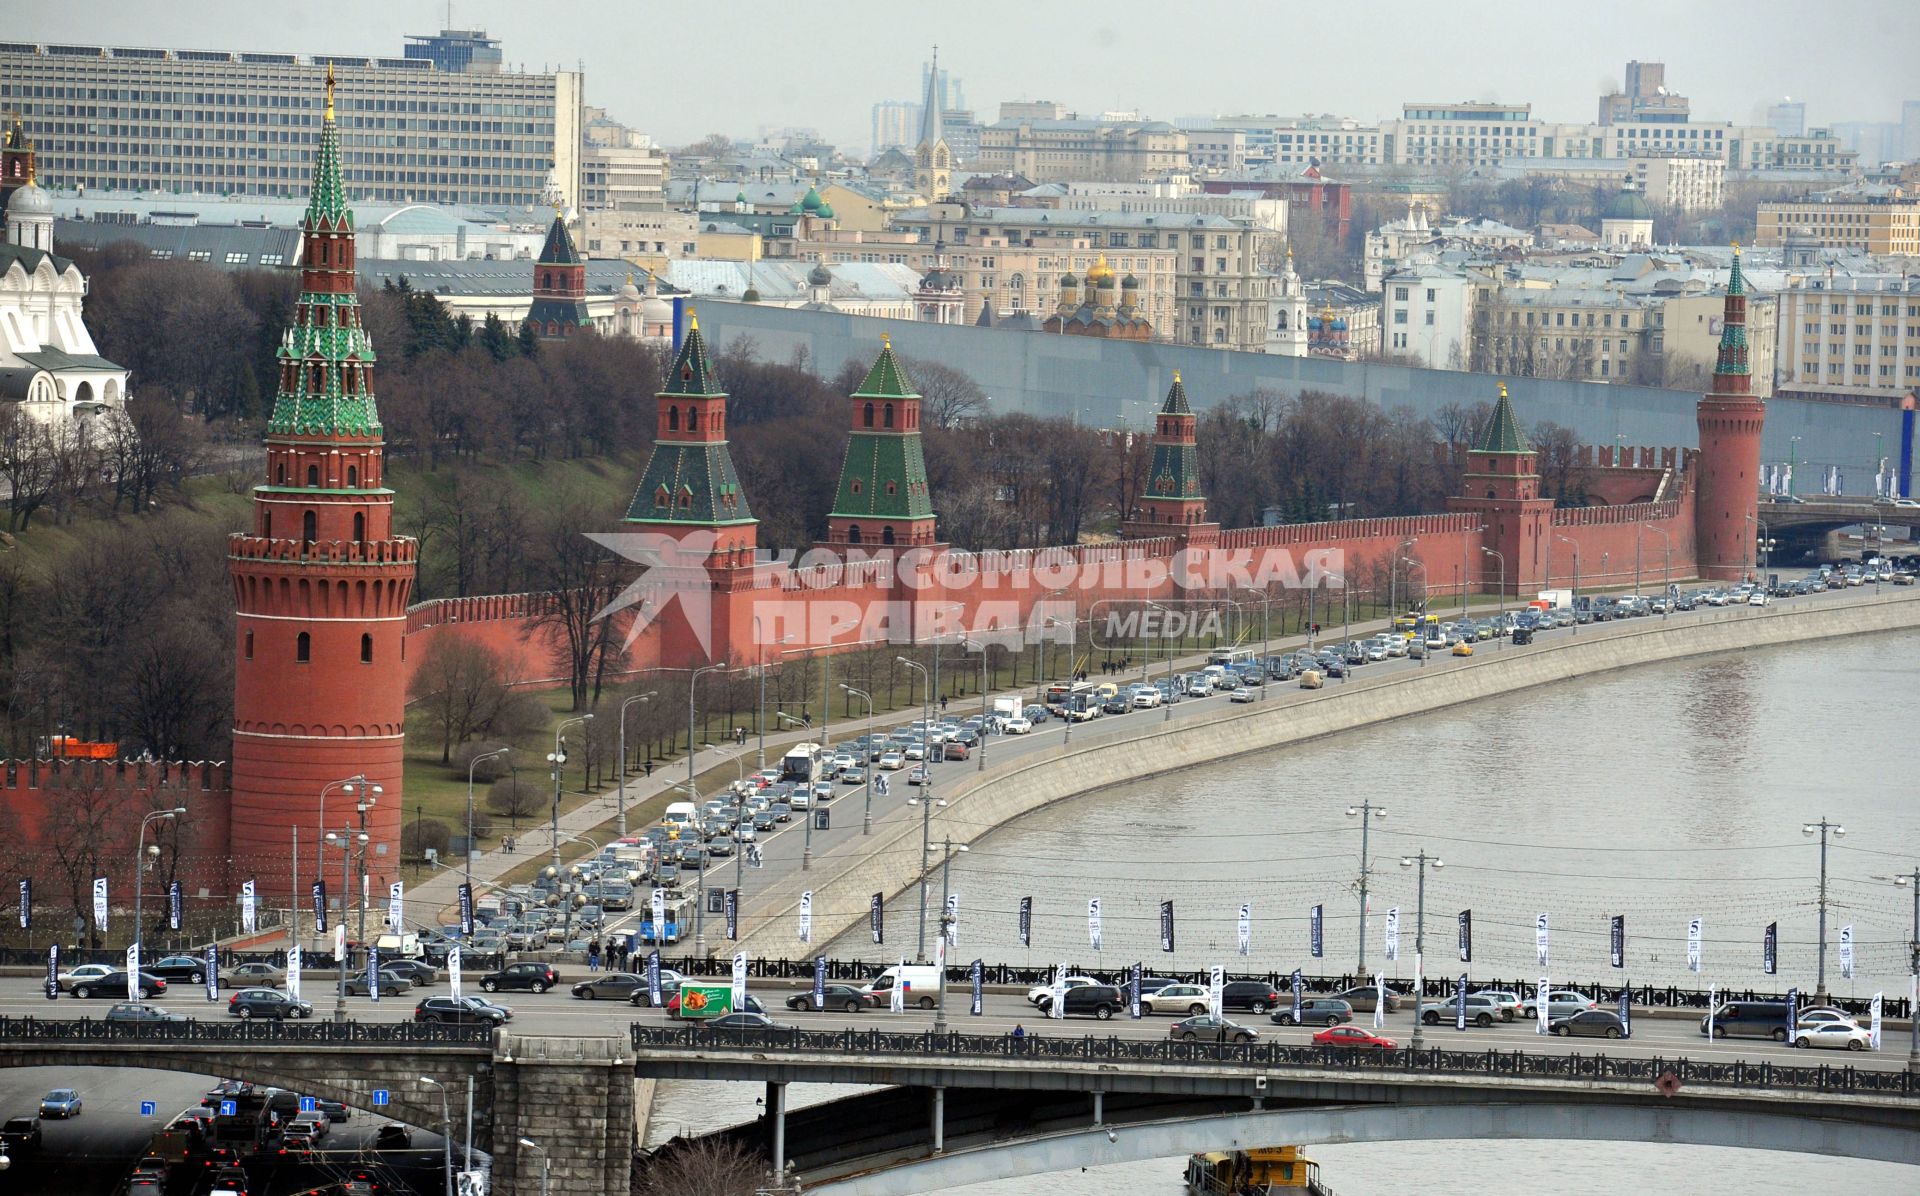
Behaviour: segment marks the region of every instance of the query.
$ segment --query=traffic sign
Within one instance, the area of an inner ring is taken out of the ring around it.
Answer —
[[[317,1110],[317,1100],[309,1096],[302,1096],[299,1101],[299,1110],[302,1112],[313,1112]]]
[[[156,1102],[150,1100],[140,1102],[140,1115],[144,1117],[150,1117],[155,1115],[157,1111],[157,1107]]]
[[[230,1100],[223,1100],[219,1106],[219,1111],[221,1116],[233,1116],[237,1115],[237,1102]]]
[[[375,1089],[372,1093],[372,1104],[376,1107],[386,1107],[389,1103],[389,1090],[383,1089]]]

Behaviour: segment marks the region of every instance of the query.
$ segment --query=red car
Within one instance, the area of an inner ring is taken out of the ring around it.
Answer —
[[[1398,1049],[1398,1042],[1354,1025],[1340,1025],[1331,1027],[1314,1034],[1311,1041],[1317,1045],[1354,1049],[1360,1048],[1386,1050]]]

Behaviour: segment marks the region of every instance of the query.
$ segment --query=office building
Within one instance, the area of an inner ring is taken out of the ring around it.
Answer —
[[[571,204],[580,198],[583,76],[576,72],[525,74],[487,70],[475,59],[460,71],[441,70],[430,56],[389,58],[18,43],[0,43],[0,109],[17,111],[41,149],[39,172],[44,186],[93,191],[200,193],[286,198],[303,197],[310,181],[329,68],[336,72],[342,180],[355,203],[431,203],[524,208],[539,202],[550,170]]]
[[[1863,183],[1786,200],[1761,202],[1758,207],[1755,244],[1764,247],[1785,248],[1790,240],[1803,245],[1856,250],[1875,255],[1920,255],[1920,196],[1894,185]]]
[[[1797,273],[1779,293],[1779,390],[1796,395],[1891,399],[1920,389],[1920,280],[1890,271],[1842,267]]]
[[[1769,106],[1766,113],[1766,122],[1780,137],[1798,137],[1806,134],[1806,103],[1802,101],[1792,101],[1789,97],[1780,102]]]
[[[1665,64],[1630,61],[1626,66],[1626,81],[1623,91],[1602,95],[1599,102],[1598,124],[1605,125],[1638,121],[1660,123],[1685,123],[1689,116],[1689,104],[1685,97],[1671,93],[1665,85]]]
[[[436,35],[407,35],[403,52],[406,59],[428,61],[438,71],[452,73],[499,73],[503,64],[499,40],[488,38],[483,30],[459,30],[443,29]]]

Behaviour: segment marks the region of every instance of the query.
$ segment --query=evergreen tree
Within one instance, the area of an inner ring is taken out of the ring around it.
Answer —
[[[497,363],[520,354],[520,343],[508,333],[504,324],[496,313],[488,313],[484,320],[479,338],[481,344]]]
[[[522,355],[531,358],[538,356],[540,347],[538,338],[535,334],[530,324],[522,323],[518,337],[519,347]]]

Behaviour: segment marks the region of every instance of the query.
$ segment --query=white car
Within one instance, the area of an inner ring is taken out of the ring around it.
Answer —
[[[1200,986],[1189,984],[1176,984],[1166,986],[1153,994],[1143,994],[1141,998],[1141,1011],[1143,1016],[1158,1013],[1181,1015],[1197,1015],[1206,1013],[1208,1002],[1207,991]]]
[[[926,757],[926,748],[924,744],[915,742],[906,746],[903,753],[904,758],[909,761],[923,761]]]
[[[1032,724],[1026,717],[1014,716],[1003,720],[1002,725],[1003,733],[1008,734],[1024,735],[1032,732]]]
[[[834,756],[832,762],[832,768],[835,776],[851,768],[858,767],[859,761],[850,753],[839,753]]]
[[[1131,704],[1136,708],[1151,708],[1158,707],[1161,703],[1161,693],[1151,686],[1137,685],[1130,688],[1129,692]]]
[[[1050,998],[1052,991],[1052,984],[1042,984],[1029,989],[1027,996],[1029,1003],[1038,1007],[1043,998]],[[1069,989],[1102,983],[1094,978],[1082,975],[1070,975],[1064,978],[1063,987]]]
[[[1259,691],[1257,686],[1243,686],[1230,692],[1229,701],[1233,703],[1252,703],[1258,700]]]
[[[1755,590],[1747,599],[1747,606],[1762,607],[1770,605],[1771,600],[1765,591]]]
[[[890,750],[883,753],[878,762],[879,769],[888,770],[897,770],[905,766],[906,759],[903,753],[897,750]]]
[[[96,982],[116,970],[112,965],[100,964],[84,964],[76,967],[70,971],[59,974],[57,978],[57,985],[63,991],[69,991],[75,983]]]
[[[1844,1049],[1852,1052],[1871,1048],[1871,1034],[1856,1025],[1836,1021],[1812,1025],[1801,1025],[1796,1032],[1793,1045],[1800,1048],[1823,1049]]]

